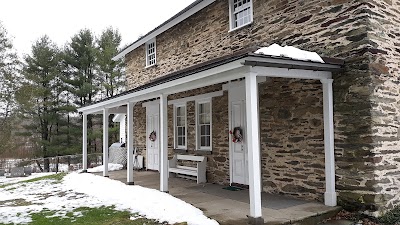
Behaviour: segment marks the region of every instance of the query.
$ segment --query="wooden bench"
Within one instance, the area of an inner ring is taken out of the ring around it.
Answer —
[[[170,160],[169,161],[169,174],[174,173],[178,176],[186,178],[193,179],[197,180],[197,183],[206,183],[206,168],[207,158],[203,156],[185,155],[174,155],[174,157]],[[196,162],[196,167],[183,166],[178,164],[178,160],[183,161],[189,161]]]

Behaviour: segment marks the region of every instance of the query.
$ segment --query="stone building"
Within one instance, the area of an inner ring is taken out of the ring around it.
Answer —
[[[328,205],[336,205],[336,198],[339,204],[356,206],[373,215],[379,215],[399,203],[400,161],[400,143],[399,139],[400,103],[399,73],[400,61],[400,1],[380,0],[291,0],[197,0],[179,13],[121,51],[114,59],[125,57],[128,91],[117,96],[79,109],[84,114],[84,142],[86,141],[85,120],[87,114],[103,113],[104,117],[114,113],[127,113],[128,146],[143,146],[141,153],[146,159],[146,168],[161,171],[161,191],[167,191],[167,155],[181,154],[202,155],[207,157],[207,181],[212,183],[249,185],[251,205],[250,216],[260,218],[259,191],[270,192],[323,201]],[[288,57],[254,54],[255,50],[275,43],[318,53],[324,62],[306,61]],[[231,133],[239,128],[244,137],[241,142],[233,143]],[[148,139],[153,130],[157,137],[156,142]],[[133,181],[132,174],[128,174],[128,182]]]

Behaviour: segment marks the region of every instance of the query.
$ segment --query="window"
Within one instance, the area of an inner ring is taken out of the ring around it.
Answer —
[[[148,67],[152,66],[156,64],[156,41],[154,39],[151,41],[146,43],[146,67]]]
[[[229,0],[230,2],[230,6],[229,4],[230,10],[230,29],[233,30],[237,28],[239,28],[251,23],[253,20],[253,13],[252,0]]]
[[[200,150],[211,150],[212,139],[211,132],[212,123],[211,112],[211,100],[207,100],[209,101],[202,101],[197,103],[196,106],[196,137],[197,149]]]
[[[175,149],[186,149],[187,145],[186,146],[187,138],[187,131],[186,126],[187,128],[186,117],[186,105],[177,105],[179,106],[175,106],[175,110],[174,113],[175,117],[174,124],[174,137]]]

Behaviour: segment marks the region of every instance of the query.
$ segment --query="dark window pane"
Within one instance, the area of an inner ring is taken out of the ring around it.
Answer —
[[[210,135],[210,125],[205,125],[204,127],[205,131],[204,135]]]
[[[201,141],[200,145],[202,146],[206,146],[206,137],[204,136],[201,137]]]

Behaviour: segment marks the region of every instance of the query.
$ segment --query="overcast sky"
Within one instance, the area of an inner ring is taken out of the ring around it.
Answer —
[[[143,1],[135,0],[2,0],[0,7],[0,21],[13,39],[13,43],[20,55],[29,53],[32,45],[40,36],[47,34],[57,45],[62,46],[75,34],[82,28],[89,28],[96,34],[100,34],[102,30],[109,26],[119,29],[122,36],[122,44],[128,44],[134,41],[141,35],[143,35],[174,15],[195,0],[147,0]]]

